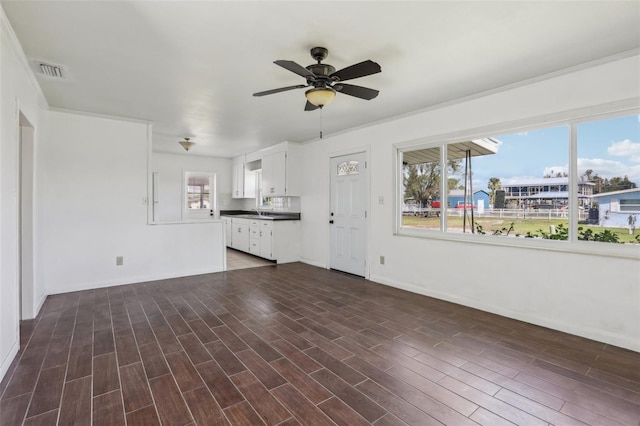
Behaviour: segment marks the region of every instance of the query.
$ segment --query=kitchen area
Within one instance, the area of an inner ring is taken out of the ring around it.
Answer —
[[[226,252],[225,270],[299,261],[300,249],[300,189],[299,180],[300,148],[298,144],[283,142],[267,148],[231,159],[189,154],[152,153],[152,168],[151,225],[185,225],[193,223],[212,222],[223,224],[222,240],[215,238],[214,244],[220,244]]]
[[[224,221],[226,247],[277,263],[293,262],[299,260],[300,242],[300,190],[296,183],[299,148],[296,144],[285,142],[257,152],[233,158],[232,175],[232,199],[242,200],[248,209],[220,210],[220,217]]]

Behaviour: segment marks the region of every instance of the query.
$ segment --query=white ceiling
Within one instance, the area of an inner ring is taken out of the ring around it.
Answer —
[[[348,82],[380,90],[378,98],[367,101],[340,94],[323,112],[324,135],[366,124],[624,52],[640,48],[640,1],[605,1],[423,2],[377,1],[336,2],[290,1],[167,1],[105,2],[27,1],[0,1],[35,72],[37,60],[64,66],[66,80],[56,80],[35,73],[51,107],[153,121],[155,151],[185,153],[176,142],[183,137],[192,137],[197,144],[188,154],[229,157],[248,152],[286,140],[301,141],[317,139],[320,128],[320,111],[304,112],[304,89],[255,98],[252,93],[280,87],[304,83],[304,79],[272,63],[276,59],[293,60],[304,66],[314,63],[308,50],[316,45],[330,49],[326,62],[339,69],[370,58],[381,65],[382,73]]]

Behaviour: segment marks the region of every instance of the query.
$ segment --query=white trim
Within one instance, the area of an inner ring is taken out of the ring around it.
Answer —
[[[35,89],[40,99],[47,108],[49,105],[40,85],[32,69],[21,45],[2,6],[0,6],[0,27],[2,30],[23,68],[29,80]]]
[[[89,112],[71,109],[67,108],[53,107],[48,107],[48,110],[52,112],[56,112],[90,117],[122,121],[143,124],[152,124],[152,121],[147,119],[142,119],[106,114]]]
[[[3,380],[8,370],[19,351],[19,336],[12,344],[10,349],[0,365],[0,380]]]
[[[552,321],[545,316],[533,315],[511,310],[506,307],[502,306],[489,305],[485,303],[478,303],[477,299],[465,297],[456,297],[448,293],[429,291],[425,288],[375,275],[369,279],[373,282],[378,283],[414,293],[458,304],[491,313],[557,330],[611,344],[617,346],[640,352],[640,342],[626,337],[610,333],[602,332],[600,328],[586,327],[577,327],[572,323]]]
[[[330,269],[328,265],[323,263],[306,258],[301,257],[299,260],[302,264],[303,263],[313,266],[325,269]]]
[[[195,270],[173,272],[169,274],[145,275],[135,276],[124,279],[118,279],[99,282],[94,282],[84,285],[75,286],[57,287],[55,292],[47,292],[47,296],[51,295],[102,288],[116,286],[133,284],[177,278],[201,275],[223,272],[224,267],[219,268],[206,268]]]
[[[154,211],[155,207],[154,202],[155,201],[153,191],[153,171],[152,158],[153,154],[152,149],[153,142],[152,131],[152,124],[147,124],[147,154],[146,158],[147,190],[147,224],[154,224]]]

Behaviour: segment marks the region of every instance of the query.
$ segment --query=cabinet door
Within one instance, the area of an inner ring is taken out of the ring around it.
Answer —
[[[269,222],[264,222],[260,228],[260,256],[268,259],[273,261],[273,252],[272,247],[273,235],[273,224]]]
[[[245,177],[244,168],[244,163],[237,163],[233,164],[232,179],[232,198],[244,198],[244,175]]]
[[[226,244],[227,246],[232,247],[233,231],[232,222],[231,218],[225,218],[227,217],[223,218],[225,226],[225,230]]]
[[[286,196],[286,152],[279,152],[262,157],[262,192],[264,197],[279,196]]]
[[[272,157],[273,156],[269,155],[262,158],[261,186],[262,196],[265,197],[269,197],[273,195],[273,190],[274,190],[272,182],[273,181],[272,176],[273,164]]]
[[[272,155],[273,158],[272,161],[273,172],[272,177],[272,185],[274,189],[273,196],[286,196],[286,152],[280,152]]]
[[[245,223],[240,223],[233,221],[232,224],[233,228],[232,239],[232,247],[238,250],[248,252],[249,248],[249,225]]]

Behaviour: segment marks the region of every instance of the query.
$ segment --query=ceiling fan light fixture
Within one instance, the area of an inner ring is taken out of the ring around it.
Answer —
[[[181,141],[177,142],[187,151],[188,151],[197,143],[190,141],[190,138],[185,137],[183,141]]]
[[[324,107],[332,102],[336,95],[336,91],[331,88],[327,87],[322,87],[318,88],[310,89],[304,93],[308,101],[312,104],[319,107]]]

